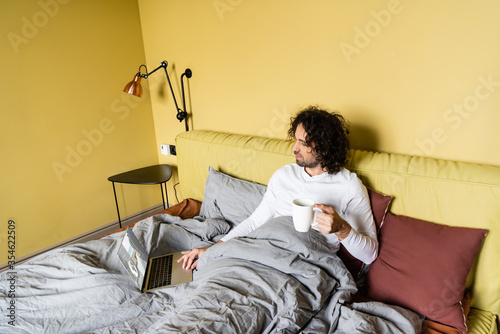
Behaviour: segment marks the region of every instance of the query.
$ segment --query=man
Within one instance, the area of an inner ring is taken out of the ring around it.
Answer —
[[[238,225],[218,242],[224,242],[235,237],[245,236],[272,218],[279,216],[292,216],[292,201],[296,198],[309,198],[320,204],[314,205],[322,211],[317,215],[315,228],[321,232],[332,250],[336,252],[342,243],[349,253],[368,265],[377,258],[378,244],[375,225],[366,188],[362,184],[355,174],[344,168],[347,161],[349,150],[348,130],[345,120],[341,115],[323,110],[316,107],[308,107],[293,118],[288,134],[289,139],[295,139],[293,150],[297,163],[284,166],[276,171],[271,178],[262,201],[252,215]],[[209,247],[186,251],[178,262],[183,261],[183,268],[196,268],[199,258]]]

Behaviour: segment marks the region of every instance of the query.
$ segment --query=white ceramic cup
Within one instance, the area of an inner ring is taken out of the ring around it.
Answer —
[[[298,198],[293,201],[293,208],[292,213],[293,217],[293,221],[295,229],[300,232],[308,232],[312,226],[316,226],[318,224],[314,221],[316,220],[317,213],[322,211],[319,209],[314,207],[315,202],[313,200],[305,198]]]

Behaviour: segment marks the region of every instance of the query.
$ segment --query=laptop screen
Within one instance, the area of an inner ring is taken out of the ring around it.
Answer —
[[[118,251],[118,256],[120,260],[135,283],[139,289],[142,289],[144,279],[147,265],[148,261],[148,257],[146,251],[142,245],[131,230],[128,227],[123,238],[122,243]]]

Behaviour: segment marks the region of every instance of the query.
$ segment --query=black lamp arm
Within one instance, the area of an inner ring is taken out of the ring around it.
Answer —
[[[182,120],[181,117],[183,118],[187,118],[186,105],[185,98],[184,83],[183,79],[184,75],[186,78],[191,78],[192,74],[192,72],[189,68],[185,70],[185,71],[181,76],[180,80],[181,82],[181,86],[183,105],[183,109],[179,114],[179,111],[177,117],[180,121]],[[188,127],[187,120],[186,121],[186,131],[188,131]]]
[[[152,74],[161,68],[166,68],[168,64],[166,61],[162,61],[160,65],[161,66],[159,66],[150,72],[147,71],[147,69],[146,65],[141,65],[139,68],[139,73],[141,77],[146,79]],[[143,66],[146,70],[146,73],[144,74],[140,74],[140,70]]]
[[[170,79],[167,70],[168,62],[162,61],[160,65],[149,73],[147,72],[147,68],[144,64],[140,66],[138,75],[141,77],[146,79],[152,74],[161,68],[163,68],[166,75],[167,79],[172,95],[177,112],[177,118],[181,123],[184,119],[185,123],[186,131],[189,131],[187,120],[187,115],[185,101],[185,97],[183,79],[184,75],[189,79],[192,75],[192,71],[188,68],[181,76],[181,82],[183,105],[184,109],[180,109],[177,103],[176,99]],[[143,65],[146,69],[146,74],[140,74],[140,70]]]

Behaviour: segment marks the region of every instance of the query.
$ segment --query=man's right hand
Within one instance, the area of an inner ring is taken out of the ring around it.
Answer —
[[[182,264],[183,269],[194,269],[197,267],[198,261],[201,256],[209,247],[204,247],[206,248],[196,248],[189,251],[182,251],[183,256],[176,262],[178,263],[182,261],[183,261],[183,266]]]
[[[181,266],[185,269],[194,269],[197,267],[198,261],[201,256],[210,246],[207,247],[201,248],[196,248],[189,251],[182,251],[183,256],[176,262],[178,263],[182,261],[183,261],[183,266]],[[223,242],[221,240],[216,243],[216,244],[221,243]]]

